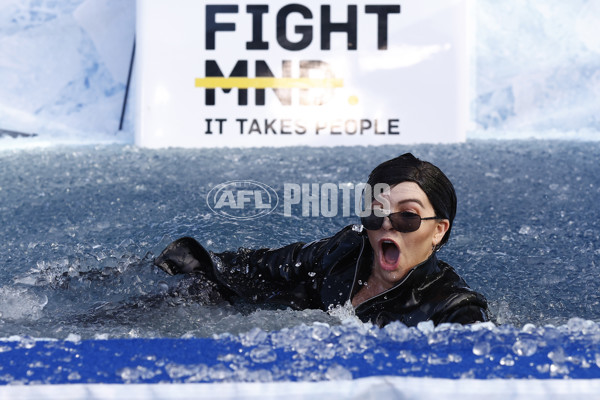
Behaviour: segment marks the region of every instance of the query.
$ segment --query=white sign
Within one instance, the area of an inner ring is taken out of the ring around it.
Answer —
[[[309,145],[313,146],[370,145],[455,142],[464,140],[468,114],[467,0],[375,0],[371,1],[307,0],[297,3],[267,0],[241,1],[137,0],[137,110],[136,144],[148,147],[233,147]]]

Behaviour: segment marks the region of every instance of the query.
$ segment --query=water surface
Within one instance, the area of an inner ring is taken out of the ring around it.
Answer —
[[[193,236],[214,252],[245,247],[273,247],[330,236],[348,224],[357,223],[357,217],[302,217],[299,211],[286,218],[282,204],[271,214],[254,220],[236,221],[217,216],[207,207],[206,196],[215,185],[232,180],[255,180],[272,186],[282,199],[284,183],[361,183],[378,163],[408,151],[439,166],[453,180],[458,196],[458,211],[451,239],[438,256],[453,265],[469,284],[488,298],[495,323],[520,328],[524,325],[563,325],[572,317],[600,322],[600,232],[598,228],[600,191],[599,143],[556,141],[471,141],[463,144],[371,147],[248,149],[149,150],[126,146],[68,147],[0,152],[0,335],[65,338],[72,333],[83,338],[158,337],[208,337],[214,334],[247,332],[256,327],[270,331],[316,322],[338,325],[341,318],[316,310],[297,311],[235,306],[220,303],[208,287],[188,277],[170,277],[151,265],[152,259],[172,240],[184,235]]]

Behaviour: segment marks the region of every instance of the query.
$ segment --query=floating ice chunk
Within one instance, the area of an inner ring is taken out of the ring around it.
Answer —
[[[343,354],[362,353],[369,348],[369,343],[366,339],[365,336],[355,331],[353,332],[348,332],[344,335],[340,337],[339,341],[340,349],[340,353]]]
[[[243,370],[238,370],[237,379],[247,382],[273,382],[273,374],[268,370],[263,369],[253,370]]]
[[[100,266],[103,267],[103,274],[106,275],[110,275],[113,273],[113,269],[117,267],[118,263],[118,261],[116,257],[106,257],[101,263]]]
[[[389,338],[395,341],[399,342],[403,342],[408,340],[414,336],[413,334],[414,330],[409,329],[407,326],[397,321],[396,321],[384,326],[383,330]]]
[[[141,336],[140,333],[139,329],[135,328],[131,328],[127,333],[127,336],[131,338],[137,338]]]
[[[537,327],[534,324],[528,323],[522,327],[522,331],[528,333],[533,333],[537,331]]]
[[[108,340],[109,338],[109,334],[105,333],[96,333],[94,336],[94,340]]]
[[[458,354],[451,353],[447,355],[443,355],[441,356],[432,352],[428,357],[427,362],[431,365],[444,365],[452,363],[459,363],[462,361],[462,357]]]
[[[240,334],[240,339],[241,343],[245,346],[255,346],[260,344],[264,342],[267,338],[268,334],[261,329],[257,327],[244,334]]]
[[[186,376],[190,376],[190,370],[188,366],[185,366],[173,363],[170,363],[165,366],[165,369],[170,378],[176,380]]]
[[[565,363],[566,359],[565,353],[563,347],[559,347],[554,350],[549,352],[548,354],[548,358],[552,360],[555,364],[561,364]]]
[[[550,365],[550,372],[551,376],[557,376],[561,375],[564,376],[568,376],[569,372],[570,372],[568,366],[563,364],[554,364]]]
[[[434,331],[428,334],[427,335],[427,341],[429,345],[433,345],[437,346],[442,345],[447,345],[452,338],[454,332],[459,332],[465,329],[463,326],[459,324],[444,323],[435,327]]]
[[[277,359],[277,355],[271,347],[271,346],[263,345],[256,347],[251,350],[249,355],[252,361],[256,363],[269,363],[273,362]]]
[[[353,224],[352,227],[352,229],[354,232],[361,233],[364,229],[363,225],[359,224]]]
[[[401,350],[398,355],[396,359],[401,359],[408,363],[416,363],[420,360],[409,350]]]
[[[218,364],[208,369],[207,373],[208,379],[217,381],[221,381],[229,379],[233,376],[233,372],[223,364]]]
[[[81,341],[81,336],[77,334],[73,333],[69,333],[69,334],[65,339],[65,341],[68,341],[78,343]]]
[[[494,172],[486,172],[485,175],[485,177],[494,178],[498,179],[502,177],[498,174]]]
[[[475,343],[472,350],[473,354],[477,355],[478,356],[486,356],[490,353],[491,349],[491,345],[489,341],[488,340],[484,338],[483,340],[480,340]]]
[[[154,371],[145,367],[141,366],[136,366],[138,367],[132,368],[127,367],[117,371],[118,373],[125,382],[133,382],[147,380],[152,378],[157,375],[163,372],[159,370]]]
[[[329,360],[334,358],[337,354],[336,345],[332,343],[320,343],[312,347],[315,359],[320,360]]]
[[[530,228],[532,227],[528,226],[524,225],[526,226],[521,226],[521,227],[518,232],[519,234],[523,235],[527,235],[531,234],[532,229]]]
[[[33,286],[37,283],[37,279],[35,276],[31,275],[27,275],[22,277],[17,277],[13,279],[14,283],[19,284],[21,284]]]
[[[583,330],[586,325],[586,320],[579,318],[570,318],[567,323],[567,327],[571,333],[579,333],[583,331]]]
[[[596,335],[597,338],[600,333],[600,327],[596,322],[589,320],[585,320],[583,325],[582,332],[584,334],[588,335],[592,334]]]
[[[165,366],[165,370],[166,370],[171,379],[180,379],[186,377],[185,382],[195,382],[202,381],[206,380],[209,372],[209,368],[203,364],[181,365],[173,363],[170,363]]]
[[[332,316],[337,318],[343,322],[347,322],[354,321],[352,322],[360,321],[356,316],[354,309],[349,299],[343,306],[339,305],[335,307],[330,307],[327,313]]]
[[[131,252],[135,252],[133,251],[137,250],[137,246],[135,242],[130,238],[127,238],[120,242],[119,247],[130,251]]]
[[[418,323],[417,325],[417,329],[425,334],[429,334],[433,332],[435,328],[433,321],[429,320],[430,321],[423,321]]]
[[[337,364],[334,364],[328,368],[325,374],[325,378],[329,380],[352,380],[352,373],[347,369]]]
[[[78,372],[74,371],[75,372],[71,372],[68,376],[67,379],[71,381],[75,380],[79,380],[81,379],[81,375]]]
[[[509,354],[501,358],[499,362],[501,366],[502,365],[505,366],[510,367],[514,366],[515,362],[513,357]]]
[[[42,311],[48,302],[47,296],[43,294],[38,294],[27,288],[15,286],[5,286],[0,288],[0,314],[3,319],[16,320],[22,319],[33,320],[38,320],[42,315]]]
[[[549,372],[550,370],[550,365],[546,363],[545,364],[541,364],[536,366],[536,370],[540,373],[545,374]]]
[[[36,346],[37,343],[35,339],[28,337],[22,337],[21,339],[20,337],[19,343],[17,347],[20,348],[31,349]]]
[[[519,339],[513,344],[512,348],[513,352],[519,356],[524,356],[529,357],[536,353],[538,344],[537,340],[529,339]]]
[[[314,322],[311,328],[311,337],[316,340],[321,341],[329,337],[331,332],[330,326],[328,324],[319,322]]]

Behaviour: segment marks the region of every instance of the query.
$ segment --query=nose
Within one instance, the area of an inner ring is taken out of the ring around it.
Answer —
[[[387,215],[383,220],[382,226],[381,228],[385,230],[392,230],[393,228],[389,217]]]

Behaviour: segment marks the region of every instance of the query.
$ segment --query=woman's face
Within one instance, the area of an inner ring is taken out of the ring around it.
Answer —
[[[406,233],[402,233],[393,229],[390,220],[386,216],[380,229],[376,230],[367,230],[369,241],[374,251],[373,273],[383,286],[391,287],[400,280],[415,266],[426,260],[433,253],[433,247],[441,241],[449,226],[449,220],[424,220],[417,231]],[[403,182],[394,186],[388,191],[383,193],[381,197],[386,199],[389,203],[391,212],[412,212],[423,218],[435,216],[435,211],[424,191],[415,182]],[[382,208],[382,204],[377,201],[373,201],[373,208]]]

